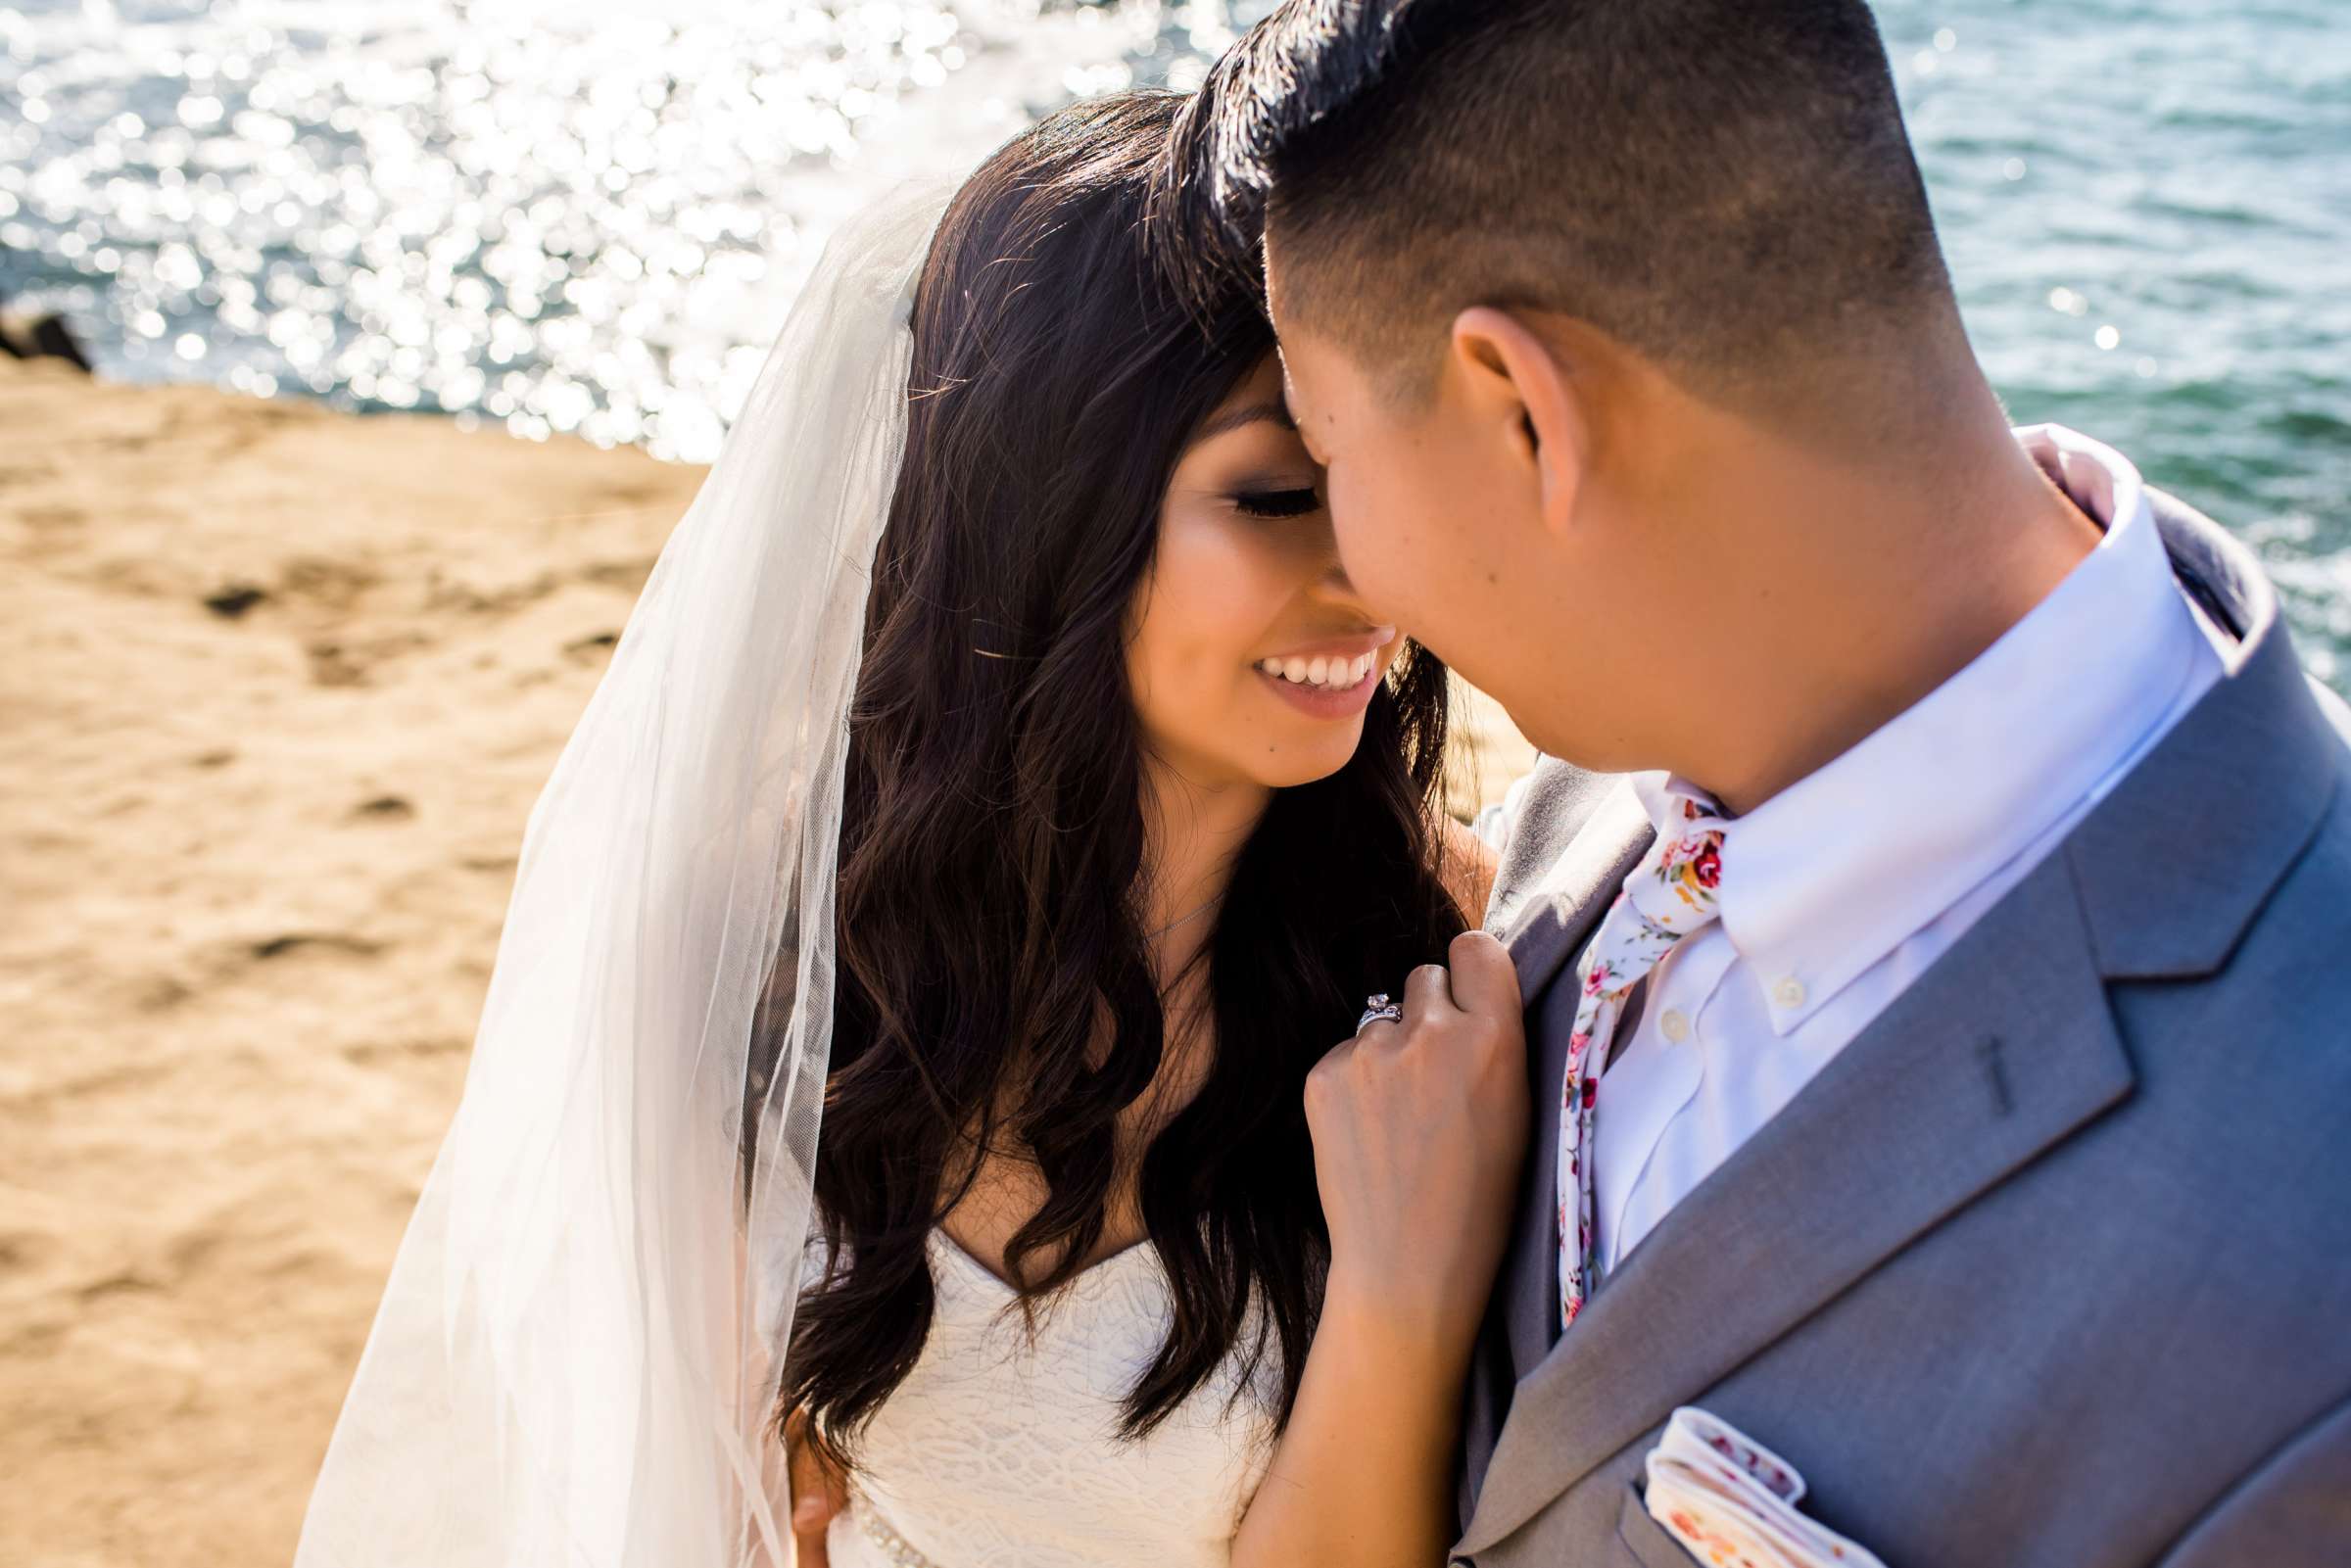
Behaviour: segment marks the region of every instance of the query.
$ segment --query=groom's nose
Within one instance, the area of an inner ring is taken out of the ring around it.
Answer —
[[[1327,508],[1313,514],[1310,528],[1301,539],[1297,547],[1310,553],[1311,566],[1319,573],[1319,585],[1333,593],[1348,594],[1355,592],[1338,549],[1336,534]]]
[[[1372,619],[1367,603],[1354,584],[1333,546],[1328,552],[1324,570],[1317,585],[1318,594],[1328,602],[1353,610],[1361,611],[1367,620]]]
[[[1335,537],[1326,531],[1319,545],[1322,554],[1322,570],[1315,585],[1315,594],[1323,601],[1359,617],[1367,624],[1381,623],[1388,619],[1356,585],[1338,551]]]

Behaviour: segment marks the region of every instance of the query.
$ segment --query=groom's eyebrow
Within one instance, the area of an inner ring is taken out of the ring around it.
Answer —
[[[1297,427],[1286,406],[1279,403],[1254,403],[1227,409],[1206,420],[1195,437],[1195,442],[1202,442],[1256,422],[1269,421],[1283,429],[1295,431]]]

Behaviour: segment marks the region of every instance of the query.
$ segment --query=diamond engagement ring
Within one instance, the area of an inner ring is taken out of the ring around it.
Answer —
[[[1397,1022],[1401,1017],[1401,1007],[1392,1001],[1386,993],[1376,993],[1367,998],[1366,1010],[1358,1021],[1357,1033],[1373,1021]]]

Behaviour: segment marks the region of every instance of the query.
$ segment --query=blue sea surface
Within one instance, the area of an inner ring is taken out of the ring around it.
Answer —
[[[711,455],[817,246],[841,214],[886,179],[961,168],[1029,117],[1072,96],[1145,81],[1186,86],[1265,2],[1116,0],[17,0],[0,10],[0,296],[65,312],[104,375],[122,380],[191,379],[364,409],[435,409],[537,438],[560,431],[697,461]],[[2058,420],[2105,440],[2253,542],[2281,585],[2311,667],[2351,690],[2351,9],[2329,0],[1887,0],[1878,7],[1974,343],[2017,422]]]

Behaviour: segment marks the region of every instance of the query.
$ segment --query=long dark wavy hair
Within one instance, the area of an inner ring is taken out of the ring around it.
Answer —
[[[1048,1304],[1097,1249],[1120,1167],[1117,1118],[1153,1086],[1165,1046],[1163,1004],[1143,927],[1145,753],[1124,662],[1130,610],[1151,567],[1163,494],[1190,433],[1273,344],[1260,301],[1241,290],[1202,307],[1177,298],[1151,269],[1137,226],[1181,96],[1142,91],[1070,106],[1011,141],[963,185],[936,235],[916,291],[908,444],[877,560],[853,713],[840,860],[837,1016],[814,1189],[832,1268],[797,1306],[778,1411],[806,1410],[811,1442],[849,1466],[862,1426],[916,1363],[935,1308],[927,1237],[969,1187],[981,1149],[1032,1158],[1049,1195],[1005,1250],[1025,1306]],[[1215,1047],[1202,1086],[1152,1139],[1139,1164],[1140,1211],[1174,1298],[1168,1338],[1124,1399],[1124,1432],[1145,1434],[1239,1351],[1246,1385],[1275,1355],[1286,1421],[1319,1307],[1328,1252],[1301,1097],[1308,1069],[1351,1028],[1364,998],[1440,954],[1463,924],[1438,874],[1434,823],[1445,741],[1445,672],[1433,657],[1409,645],[1370,703],[1358,751],[1337,775],[1276,794],[1239,858],[1204,952]]]

